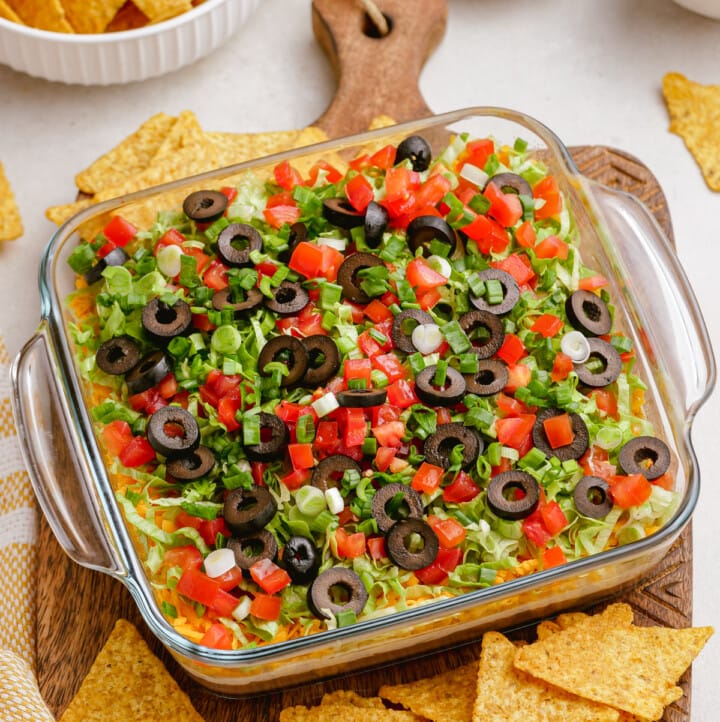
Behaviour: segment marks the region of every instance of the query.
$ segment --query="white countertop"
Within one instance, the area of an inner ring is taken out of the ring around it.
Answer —
[[[665,191],[672,216],[678,252],[705,315],[710,334],[720,349],[720,306],[716,299],[720,250],[718,234],[720,195],[710,192],[680,138],[668,132],[668,118],[661,94],[661,80],[666,71],[678,71],[701,83],[720,84],[720,23],[695,15],[666,0],[543,0],[450,0],[447,34],[426,65],[419,84],[427,102],[435,113],[478,104],[517,108],[545,122],[568,144],[604,144],[631,151],[655,173]],[[0,245],[0,282],[3,304],[0,314],[0,330],[12,355],[31,335],[40,317],[36,273],[42,250],[54,228],[44,217],[44,208],[74,199],[73,175],[136,128],[153,113],[193,109],[206,130],[247,131],[300,128],[320,116],[334,93],[333,74],[311,31],[309,0],[266,0],[235,37],[210,57],[164,78],[124,86],[89,88],[45,83],[0,67],[0,156],[18,199],[26,231],[24,238]],[[694,520],[694,624],[718,624],[720,618],[720,570],[715,539],[720,492],[712,467],[720,424],[720,401],[716,393],[697,415],[693,436],[704,482]],[[703,652],[693,670],[692,720],[718,720],[720,652],[720,636],[713,638]]]

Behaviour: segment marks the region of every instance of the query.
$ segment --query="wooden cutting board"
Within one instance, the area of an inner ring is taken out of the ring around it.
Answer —
[[[208,722],[276,721],[282,708],[294,704],[315,705],[325,692],[342,688],[373,696],[381,684],[406,682],[445,671],[480,657],[479,638],[462,647],[387,667],[246,700],[229,700],[213,696],[188,677],[148,630],[132,598],[120,581],[76,565],[65,555],[43,517],[40,526],[37,602],[37,638],[38,680],[41,693],[53,712],[59,715],[69,703],[119,617],[132,620]],[[392,24],[390,36],[377,38],[367,17],[354,0],[313,0],[313,26],[340,79],[333,102],[317,122],[329,135],[336,136],[364,129],[372,118],[382,113],[403,120],[431,114],[419,92],[417,82],[424,61],[443,34],[447,12],[445,0],[423,0],[423,14],[411,12],[416,5],[405,0],[382,0],[378,3]],[[684,627],[692,625],[692,534],[689,527],[649,577],[618,598],[632,605],[638,624]],[[579,169],[590,178],[634,194],[650,208],[670,238],[672,233],[666,200],[653,174],[638,160],[618,150],[594,145],[570,149]],[[686,696],[668,708],[663,719],[667,722],[687,722],[690,717],[690,672],[680,681]],[[532,636],[528,629],[512,636]]]

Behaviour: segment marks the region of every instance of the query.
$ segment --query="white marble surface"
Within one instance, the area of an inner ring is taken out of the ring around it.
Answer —
[[[700,302],[712,338],[720,349],[720,306],[716,298],[720,247],[718,221],[720,195],[710,192],[680,138],[667,132],[668,120],[660,90],[663,73],[674,69],[699,82],[720,84],[720,23],[695,15],[666,0],[449,0],[448,32],[423,71],[420,87],[430,107],[437,112],[481,104],[519,108],[548,124],[568,144],[606,144],[632,151],[656,174],[667,195],[676,234],[678,252]],[[237,36],[212,56],[167,77],[120,87],[98,88],[71,87],[35,80],[0,67],[0,156],[18,197],[27,233],[17,242],[0,244],[0,328],[12,354],[31,336],[40,316],[36,278],[41,252],[54,227],[43,216],[45,207],[73,199],[73,174],[130,132],[152,113],[194,109],[205,129],[251,131],[303,127],[321,114],[335,91],[332,73],[311,32],[309,0],[266,0]],[[694,521],[695,545],[694,623],[704,625],[720,621],[720,566],[717,562],[717,511],[720,507],[720,489],[713,466],[720,423],[720,402],[716,393],[703,408],[695,421],[694,438],[704,482]],[[694,668],[693,720],[717,721],[720,695],[715,673],[720,669],[720,638],[712,639]]]

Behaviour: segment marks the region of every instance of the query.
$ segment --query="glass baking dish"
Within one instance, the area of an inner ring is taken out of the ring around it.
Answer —
[[[296,150],[221,169],[99,204],[76,215],[56,232],[45,251],[40,271],[42,321],[36,334],[21,351],[13,366],[14,405],[26,463],[40,504],[60,544],[75,562],[118,578],[129,589],[149,627],[190,675],[215,692],[230,695],[249,695],[378,665],[476,639],[484,630],[518,626],[573,605],[586,604],[612,594],[642,578],[663,557],[688,522],[698,499],[700,478],[690,435],[693,417],[715,384],[715,365],[705,325],[688,281],[668,240],[646,208],[631,196],[590,181],[579,173],[564,145],[548,128],[524,114],[499,108],[471,108]],[[227,186],[249,171],[263,179],[283,159],[304,170],[329,155],[353,158],[361,148],[381,147],[414,133],[424,135],[437,149],[454,133],[462,132],[509,142],[519,136],[538,154],[557,178],[578,226],[584,263],[608,277],[618,325],[634,340],[637,356],[636,372],[647,382],[651,421],[672,450],[674,475],[681,498],[674,516],[663,528],[648,537],[596,555],[490,587],[298,639],[237,651],[213,650],[193,643],[176,632],[160,611],[119,508],[102,459],[75,364],[64,299],[74,287],[74,275],[66,261],[78,240],[103,227],[115,212],[137,219],[145,213],[148,198],[156,209],[173,208],[193,189]]]

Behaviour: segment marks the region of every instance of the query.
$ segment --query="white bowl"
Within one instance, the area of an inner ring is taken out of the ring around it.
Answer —
[[[720,19],[720,0],[675,0],[675,3],[687,9],[710,18],[716,19]]]
[[[208,0],[193,9],[167,21],[134,30],[97,34],[69,34],[45,31],[23,26],[0,18],[0,62],[32,76],[66,83],[88,85],[105,85],[138,81],[168,73],[193,62],[206,55],[226,41],[258,5],[260,0]]]

